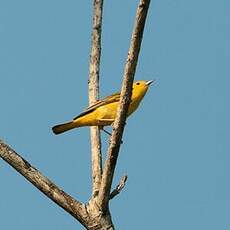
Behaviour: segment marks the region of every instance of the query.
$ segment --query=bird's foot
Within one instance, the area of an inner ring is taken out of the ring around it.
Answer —
[[[101,130],[105,133],[110,136],[109,141],[109,145],[111,142],[111,138],[112,134],[108,131],[103,128],[105,127],[102,127]],[[123,144],[123,141],[121,139],[121,144]]]

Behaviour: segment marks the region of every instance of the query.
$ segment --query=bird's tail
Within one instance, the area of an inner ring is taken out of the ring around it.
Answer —
[[[72,121],[70,122],[69,122],[57,125],[53,127],[52,128],[52,132],[53,130],[54,134],[60,134],[67,131],[77,127],[79,126],[75,123],[77,122]]]

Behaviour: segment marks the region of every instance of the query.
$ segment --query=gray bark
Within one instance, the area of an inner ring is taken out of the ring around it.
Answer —
[[[138,6],[136,16],[135,23],[132,35],[131,42],[126,63],[125,67],[122,87],[121,92],[120,105],[117,112],[117,116],[114,123],[112,136],[110,144],[108,149],[107,156],[103,170],[102,178],[101,183],[101,187],[99,193],[99,205],[103,211],[108,208],[108,204],[110,196],[110,192],[113,178],[119,151],[123,133],[127,114],[132,92],[132,86],[136,69],[138,58],[139,53],[144,30],[145,23],[150,2],[150,0],[141,0]]]
[[[90,59],[89,74],[89,105],[91,105],[97,101],[99,97],[99,75],[100,67],[101,45],[101,34],[102,20],[103,4],[103,0],[94,0],[93,19],[91,49]],[[92,198],[96,197],[99,191],[101,181],[102,169],[101,141],[100,136],[100,132],[99,127],[90,127],[91,139],[91,148],[92,170]]]

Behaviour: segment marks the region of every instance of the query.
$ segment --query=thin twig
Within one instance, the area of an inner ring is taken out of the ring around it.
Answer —
[[[90,57],[89,76],[89,104],[91,105],[97,101],[99,97],[99,76],[100,66],[101,44],[101,28],[102,20],[103,0],[94,0],[93,19],[92,41],[91,42],[92,44]],[[100,131],[98,127],[91,127],[90,132],[91,130],[91,144],[92,166],[92,198],[94,198],[98,193],[100,187],[102,170],[101,155],[101,146]]]
[[[114,198],[115,196],[119,194],[124,187],[126,183],[128,177],[127,176],[126,174],[125,176],[124,176],[120,179],[119,183],[114,190],[110,193],[110,197],[109,198],[110,200]]]
[[[102,211],[104,212],[107,210],[110,194],[111,187],[119,151],[127,113],[130,102],[132,90],[132,86],[138,58],[139,53],[147,14],[150,2],[150,0],[140,0],[137,11],[135,23],[128,55],[127,61],[125,67],[122,87],[121,92],[120,105],[117,112],[117,116],[114,123],[113,131],[110,144],[108,149],[107,156],[103,170],[101,185],[99,192],[98,203]]]
[[[9,164],[17,171],[36,187],[43,193],[61,207],[69,213],[85,226],[86,220],[88,215],[86,211],[85,205],[78,201],[73,198],[62,190],[34,167],[30,163],[24,159],[11,148],[6,144],[0,140],[0,157]]]

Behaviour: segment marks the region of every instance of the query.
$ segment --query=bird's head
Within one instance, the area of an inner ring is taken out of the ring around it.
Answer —
[[[134,98],[138,97],[143,98],[148,89],[148,88],[152,82],[155,82],[152,80],[148,81],[142,80],[138,81],[137,81],[133,83],[132,98]]]

